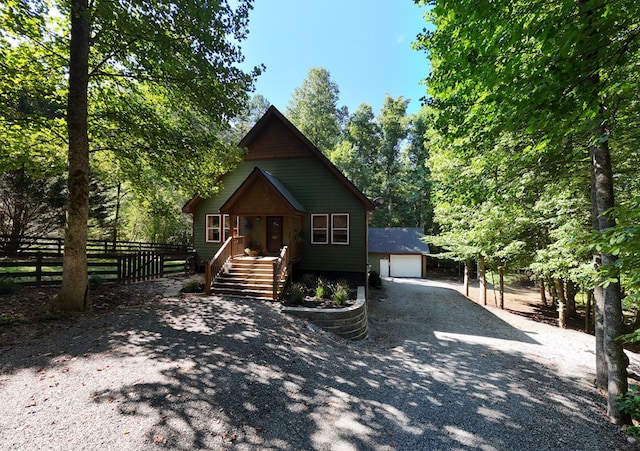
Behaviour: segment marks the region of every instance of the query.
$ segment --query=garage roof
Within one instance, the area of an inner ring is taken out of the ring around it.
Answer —
[[[428,244],[424,243],[421,239],[424,235],[422,228],[369,228],[369,237],[368,241],[369,253],[388,254],[429,254],[430,252]]]

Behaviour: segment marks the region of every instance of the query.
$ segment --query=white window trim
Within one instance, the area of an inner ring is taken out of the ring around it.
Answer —
[[[329,244],[330,227],[329,218],[329,214],[311,214],[311,244]],[[326,239],[323,241],[314,241],[314,230],[324,230],[326,233]],[[314,217],[324,217],[326,220],[326,227],[322,228],[314,227]]]
[[[331,243],[335,245],[349,245],[350,241],[350,215],[347,213],[332,213],[331,216]],[[346,216],[346,227],[338,227],[340,228],[334,226],[334,216]],[[346,242],[336,242],[334,239],[334,233],[336,230],[341,231],[346,231]]]
[[[221,219],[222,219],[220,214],[207,214],[205,217],[205,243],[220,243],[222,239],[214,240],[209,240],[209,231],[218,229],[219,234],[217,235],[221,238],[224,232],[223,226],[221,223]],[[217,218],[217,228],[213,224],[210,228],[209,223],[209,218]]]

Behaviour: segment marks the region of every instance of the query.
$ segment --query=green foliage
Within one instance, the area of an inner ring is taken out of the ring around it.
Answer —
[[[290,289],[289,288],[291,301],[295,304],[301,304],[305,296],[306,288],[304,284],[296,282],[297,283],[292,283]]]
[[[316,283],[315,294],[317,298],[329,298],[331,294],[331,287],[329,281],[323,277],[317,277]]]
[[[5,278],[0,278],[0,295],[11,295],[16,293],[18,289],[18,285],[13,279]]]
[[[335,283],[332,289],[333,293],[333,301],[338,305],[342,305],[348,300],[349,296],[349,286],[348,282],[342,280]]]
[[[202,284],[200,280],[196,279],[190,279],[183,284],[183,287],[181,291],[187,293],[194,293],[202,291]]]
[[[346,114],[346,109],[338,107],[339,93],[338,85],[331,80],[329,71],[323,68],[311,68],[301,86],[296,88],[286,108],[286,116],[308,139],[324,153],[328,154],[337,144],[340,134],[340,129],[343,118]]]
[[[621,394],[618,398],[618,405],[621,411],[629,415],[637,423],[640,419],[640,391],[637,386],[631,386],[625,394]],[[640,426],[634,425],[626,426],[626,430],[629,435],[636,437],[640,437]]]

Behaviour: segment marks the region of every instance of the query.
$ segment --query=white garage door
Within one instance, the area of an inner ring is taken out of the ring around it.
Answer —
[[[390,275],[393,277],[411,277],[420,278],[422,275],[422,255],[390,255]]]

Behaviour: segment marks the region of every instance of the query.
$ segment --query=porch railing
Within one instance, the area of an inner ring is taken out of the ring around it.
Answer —
[[[243,254],[244,250],[248,245],[248,238],[243,236],[236,236],[234,237],[229,237],[210,261],[205,263],[205,293],[210,294],[212,284],[223,270],[225,264],[234,256]]]
[[[286,284],[286,282],[290,274],[291,254],[289,246],[284,246],[281,251],[279,258],[273,261],[273,299],[275,300],[279,298],[282,293],[282,289]]]

